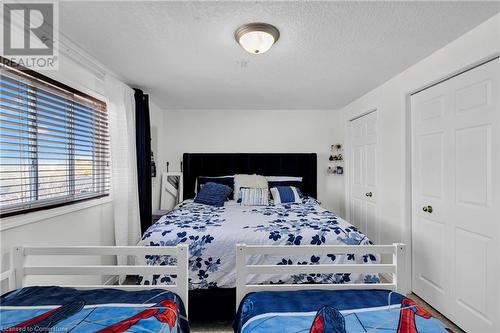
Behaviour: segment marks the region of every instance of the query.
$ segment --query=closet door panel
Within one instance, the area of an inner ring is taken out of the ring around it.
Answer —
[[[412,279],[414,292],[466,331],[477,332],[499,332],[500,255],[499,250],[500,211],[500,124],[499,83],[500,61],[496,59],[422,91],[411,98],[413,134],[412,139]]]
[[[452,136],[454,143],[454,176],[453,200],[450,204],[450,222],[454,228],[453,233],[454,270],[456,279],[452,281],[453,291],[451,303],[451,311],[456,322],[467,331],[500,331],[499,322],[499,289],[500,251],[499,247],[500,213],[500,142],[499,138],[500,122],[499,83],[500,61],[497,59],[458,76],[450,84],[453,111],[450,123],[454,131]]]
[[[456,201],[457,205],[471,205],[483,207],[488,207],[491,203],[492,190],[491,149],[491,125],[484,125],[476,127],[459,129],[455,132],[456,144],[455,164],[456,166],[456,187],[455,191]]]
[[[377,112],[375,111],[350,121],[350,133],[351,137],[350,148],[348,156],[350,156],[349,171],[350,201],[350,222],[357,226],[364,233],[376,244],[379,240],[378,213],[377,198]]]
[[[418,166],[419,172],[420,196],[438,199],[442,199],[443,191],[443,178],[444,172],[443,168],[444,164],[444,149],[443,145],[444,133],[439,131],[438,133],[424,134],[419,137],[417,145],[419,159],[418,160],[420,164]]]
[[[356,226],[375,243],[379,241],[377,197],[377,113],[374,111],[350,122],[350,130],[351,140],[349,168],[350,208],[350,214],[351,222]]]

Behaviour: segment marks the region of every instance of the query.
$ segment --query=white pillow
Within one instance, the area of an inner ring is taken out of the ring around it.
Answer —
[[[275,181],[273,182],[288,181],[296,181],[301,182],[303,179],[303,177],[287,176],[266,176],[266,180],[269,182]]]
[[[241,205],[246,206],[269,206],[269,190],[262,188],[241,188],[240,191],[241,201]]]
[[[278,187],[274,187],[270,189],[273,199],[275,205],[276,205],[284,203],[301,203],[302,201],[298,192],[296,188],[292,186],[282,186]]]
[[[253,174],[255,175],[240,174],[234,175],[234,199],[237,200],[240,198],[240,188],[261,188],[268,189],[268,184],[266,179],[264,176]]]

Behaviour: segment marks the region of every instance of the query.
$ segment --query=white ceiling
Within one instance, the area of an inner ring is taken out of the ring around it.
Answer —
[[[60,6],[61,32],[68,37],[134,86],[144,89],[160,107],[174,109],[337,109],[374,88],[494,15],[500,11],[500,2],[235,2],[143,2],[139,1],[115,2],[62,2]],[[242,24],[256,21],[270,23],[278,27],[282,36],[271,50],[261,55],[253,55],[245,52],[234,40],[233,33]]]

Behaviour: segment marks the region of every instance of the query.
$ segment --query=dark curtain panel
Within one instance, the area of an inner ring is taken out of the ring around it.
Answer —
[[[141,224],[141,230],[143,234],[152,222],[152,192],[151,169],[151,140],[150,127],[149,104],[148,95],[145,95],[140,89],[135,89],[135,101],[136,105],[135,109],[136,121],[136,140],[137,162],[138,181],[139,205]]]

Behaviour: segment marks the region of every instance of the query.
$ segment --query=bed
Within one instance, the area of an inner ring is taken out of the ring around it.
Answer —
[[[331,264],[310,266],[292,265],[286,266],[251,264],[248,259],[253,254],[290,254],[307,253],[311,250],[310,246],[285,247],[281,246],[251,246],[237,245],[238,275],[237,298],[238,310],[234,325],[235,333],[264,333],[268,332],[283,333],[291,332],[332,333],[385,332],[412,333],[423,332],[430,333],[439,332],[446,333],[452,332],[447,328],[429,312],[410,299],[397,292],[400,288],[398,282],[402,278],[401,266],[404,253],[404,245],[399,244],[392,245],[354,246],[323,246],[321,250],[331,253],[384,253],[393,255],[393,262],[389,264],[375,264],[370,267],[360,264]],[[276,273],[285,274],[331,272],[366,272],[368,271],[387,274],[391,282],[372,284],[326,284],[318,285],[284,284],[254,284],[249,281],[249,275]]]
[[[233,249],[236,244],[242,242],[249,244],[293,245],[310,244],[316,245],[331,244],[357,245],[371,244],[370,240],[354,226],[341,218],[321,207],[318,201],[314,199],[317,193],[317,155],[312,153],[185,153],[183,159],[184,201],[153,225],[144,233],[139,245],[150,246],[174,246],[178,244],[188,244],[190,253],[189,272],[190,290],[219,288],[228,289],[235,288],[236,274],[236,259]],[[227,201],[223,208],[194,203],[191,199],[195,196],[195,188],[198,177],[232,175],[238,173],[252,174],[256,173],[269,176],[300,176],[302,180],[301,190],[304,196],[302,203],[271,206],[242,206],[234,201]],[[298,257],[263,257],[254,259],[273,263],[289,264],[293,263],[310,264],[333,262],[361,262],[369,264],[378,260],[376,256],[369,255],[365,256],[347,255],[338,256],[330,255],[319,256],[313,251],[310,255]],[[290,277],[294,283],[331,282],[341,283],[350,281],[363,282],[377,282],[379,277],[368,274],[359,275],[323,274],[318,276],[304,275],[297,275]],[[143,276],[138,282],[142,284],[168,284],[171,279],[167,276]],[[147,264],[158,265],[169,263],[172,258],[164,257],[148,257]],[[285,277],[275,276],[270,279],[276,283],[284,282]]]
[[[343,244],[356,245],[371,244],[370,240],[353,225],[321,207],[320,203],[314,199],[317,195],[317,155],[313,153],[186,153],[183,157],[183,202],[147,230],[139,244],[147,246],[169,246],[179,244],[188,244],[190,253],[189,273],[192,304],[197,316],[215,317],[220,313],[234,314],[234,302],[236,275],[236,258],[233,249],[237,243],[242,242],[249,244],[292,245],[313,244],[319,247],[325,244]],[[301,190],[305,198],[302,203],[278,206],[256,207],[241,206],[231,201],[221,208],[196,204],[192,202],[198,177],[205,176],[222,176],[235,174],[259,174],[267,176],[296,176],[302,178]],[[337,256],[326,254],[320,256],[313,251],[308,256],[284,257],[268,256],[255,258],[256,262],[279,263],[285,265],[298,263],[305,264],[354,262],[370,264],[378,262],[379,257],[375,255],[356,256],[351,254]],[[330,282],[343,283],[351,281],[367,283],[378,281],[378,276],[371,274],[328,274],[312,275],[300,274],[285,278],[278,275],[259,280],[263,282],[326,283]],[[171,279],[167,276],[143,276],[138,283],[145,284],[168,284]],[[221,304],[223,309],[217,313],[212,313],[201,305],[215,300]],[[171,259],[167,257],[148,257],[148,264],[156,265],[168,263]]]
[[[13,248],[11,259],[11,269],[1,274],[1,281],[9,286],[10,291],[0,296],[0,332],[36,332],[40,331],[105,332],[155,332],[188,333],[187,309],[188,303],[187,271],[188,253],[186,246],[180,245],[176,247],[160,247],[86,246],[40,247],[25,246]],[[164,286],[146,286],[109,284],[95,285],[67,285],[63,286],[41,285],[29,286],[26,277],[32,276],[106,276],[148,274],[169,274],[175,277],[175,284]],[[40,256],[59,259],[69,256],[136,256],[142,257],[149,255],[169,255],[176,259],[176,264],[167,266],[121,265],[88,265],[84,266],[42,265],[31,266],[26,264],[27,257]]]
[[[352,254],[345,255],[319,254],[317,248],[325,244],[365,245],[371,243],[367,237],[355,227],[334,214],[321,207],[317,201],[310,197],[305,197],[301,204],[286,204],[274,206],[242,206],[234,201],[227,201],[223,208],[195,203],[191,200],[186,200],[157,222],[145,232],[139,245],[160,246],[174,246],[178,244],[188,244],[190,253],[189,268],[189,289],[236,288],[236,258],[233,247],[238,243],[279,245],[316,245],[308,255],[296,256],[261,256],[254,258],[255,262],[287,265],[294,264],[343,263],[377,263],[378,257],[370,254],[359,256]],[[371,274],[321,274],[317,275],[297,274],[292,276],[274,275],[270,277],[257,276],[253,278],[253,283],[274,282],[312,283],[377,282],[378,276]],[[141,276],[139,283],[156,284],[169,283],[171,279],[167,276]],[[171,262],[171,258],[167,257],[152,256],[147,259],[149,265],[161,265]]]

